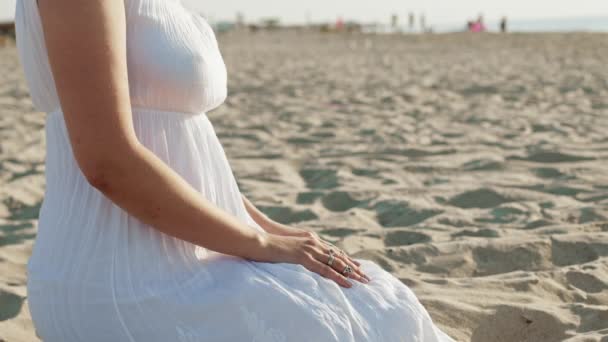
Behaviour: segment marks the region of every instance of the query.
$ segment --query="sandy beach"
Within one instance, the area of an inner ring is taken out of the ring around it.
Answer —
[[[224,105],[208,114],[226,151],[243,193],[275,220],[314,230],[354,256],[373,260],[413,289],[438,325],[458,341],[608,341],[608,91],[608,34],[516,34],[376,35],[292,32],[229,33],[217,37],[229,72],[229,95]],[[26,264],[36,237],[37,215],[44,193],[45,115],[34,110],[14,45],[0,48],[0,341],[37,341],[27,308]]]

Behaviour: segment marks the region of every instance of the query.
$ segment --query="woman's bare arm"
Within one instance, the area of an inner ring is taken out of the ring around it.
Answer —
[[[322,239],[319,235],[314,232],[305,229],[289,226],[273,220],[262,212],[243,194],[242,196],[244,204],[251,217],[267,232],[271,234],[286,236],[314,236],[318,239]],[[348,256],[346,257],[355,265],[359,266],[360,262]]]
[[[365,276],[346,256],[338,255],[332,267],[326,264],[329,247],[313,235],[298,237],[259,233],[205,199],[175,172],[139,142],[133,129],[126,58],[126,29],[124,0],[40,0],[39,5],[49,59],[75,159],[89,183],[126,211],[159,231],[215,251],[259,261],[296,263],[350,288],[350,282],[338,271],[351,264],[355,270],[349,277],[363,281]]]
[[[86,179],[115,203],[142,221],[167,234],[219,252],[255,259],[265,259],[265,235],[256,232],[234,217],[209,202],[176,173],[139,142],[134,132],[128,86],[126,58],[126,26],[123,0],[40,0],[39,5],[49,59],[75,158]]]
[[[263,228],[267,232],[273,234],[291,236],[304,236],[309,232],[306,230],[294,227],[290,227],[283,224],[275,221],[270,218],[265,214],[258,209],[249,199],[242,195],[243,202],[246,209],[255,222]]]

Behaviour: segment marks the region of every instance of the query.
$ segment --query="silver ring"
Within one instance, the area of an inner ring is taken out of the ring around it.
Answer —
[[[342,272],[343,275],[347,277],[348,277],[349,274],[353,272],[353,269],[349,266],[351,265],[346,265],[343,271]]]
[[[330,251],[329,258],[327,262],[328,265],[331,266],[333,265],[335,259],[334,252],[333,254],[331,249]]]

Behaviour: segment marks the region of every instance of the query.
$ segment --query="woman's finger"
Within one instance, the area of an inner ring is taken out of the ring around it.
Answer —
[[[336,257],[341,258],[345,263],[347,262],[359,276],[365,278],[367,282],[371,280],[360,268],[360,263],[354,260],[349,256],[341,249],[332,244],[333,243],[326,242],[323,250],[325,253],[329,253],[329,250],[332,249],[336,252]]]
[[[357,261],[352,258],[353,257],[347,256],[347,260],[351,262],[359,273],[367,279],[368,281],[371,280],[363,271],[361,268],[361,266],[360,262]]]
[[[351,268],[351,272],[348,274],[344,276],[354,279],[362,283],[368,283],[369,281],[368,277],[359,270],[355,269],[354,265],[349,265],[348,264],[349,263],[344,263],[345,266],[340,270],[342,273],[347,264]]]
[[[353,261],[349,256],[344,253],[341,253],[337,254],[336,258],[342,260],[344,263],[349,265],[353,270],[353,274],[358,275],[358,277],[365,279],[364,283],[366,283],[370,281],[371,280],[363,271],[360,267],[360,266],[353,262]]]
[[[328,265],[323,263],[315,258],[311,256],[308,260],[303,266],[304,266],[311,271],[331,280],[335,281],[338,285],[349,288],[352,287],[352,283],[345,277],[334,269]]]
[[[341,249],[334,245],[334,244],[327,241],[324,241],[325,243],[341,253],[342,254],[350,259],[352,263],[358,266],[360,266],[360,263],[357,261],[353,259]]]
[[[353,274],[357,275],[350,277],[355,279],[360,280],[365,283],[369,282],[371,279],[362,271],[360,267],[360,263],[354,260],[349,256],[341,249],[336,246],[330,242],[324,240],[320,240],[323,242],[320,247],[322,252],[328,255],[330,250],[333,250],[335,254],[335,259],[339,258],[343,260],[344,264],[348,264],[353,270]],[[342,268],[337,271],[341,272]],[[329,259],[329,256],[325,257]]]
[[[356,265],[357,266],[361,266],[361,263],[349,256],[348,257],[352,263]]]
[[[360,266],[360,263],[352,258],[352,257],[342,250],[340,250],[342,256],[348,259],[352,263],[358,266]]]
[[[334,252],[333,257],[331,256],[329,251],[333,249],[326,246],[319,249],[315,249],[312,253],[315,258],[321,262],[330,266],[337,272],[348,278],[354,279],[363,283],[367,283],[370,279],[362,273],[358,266],[355,265],[346,260],[342,257],[333,248]],[[347,265],[353,270],[350,274],[344,275],[343,272]],[[328,264],[331,260],[331,265]]]

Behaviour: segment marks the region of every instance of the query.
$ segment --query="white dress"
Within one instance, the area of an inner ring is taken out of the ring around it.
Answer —
[[[453,341],[435,326],[427,312],[410,289],[372,261],[357,259],[372,280],[368,285],[353,281],[353,288],[345,288],[296,264],[255,262],[210,251],[159,232],[128,214],[87,183],[73,157],[46,52],[36,0],[18,0],[16,11],[17,46],[33,101],[37,110],[48,113],[46,121],[46,192],[40,213],[38,233],[28,267],[28,301],[36,331],[44,341],[146,341],[258,341],[262,342],[285,341]],[[255,229],[263,231],[248,214],[224,151],[205,113],[221,104],[226,96],[226,70],[212,29],[202,17],[184,8],[179,0],[125,0],[127,23],[127,56],[134,127],[139,140],[178,173],[207,199]]]

